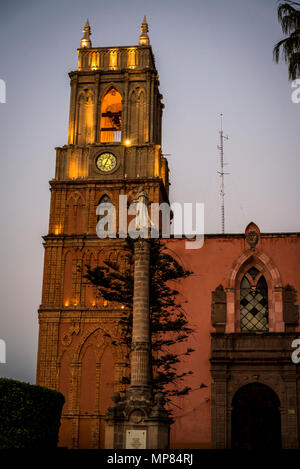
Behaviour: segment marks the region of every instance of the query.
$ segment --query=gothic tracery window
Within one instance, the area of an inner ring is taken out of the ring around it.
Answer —
[[[269,331],[268,318],[268,290],[267,283],[264,276],[254,267],[251,267],[243,277],[240,286],[240,328],[242,332],[263,331]]]

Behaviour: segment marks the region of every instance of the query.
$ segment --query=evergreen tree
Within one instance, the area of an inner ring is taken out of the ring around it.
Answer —
[[[278,63],[281,55],[284,61],[289,64],[288,73],[289,71],[289,79],[293,80],[300,77],[300,10],[296,7],[300,7],[300,3],[287,0],[286,2],[282,3],[278,6],[278,19],[282,27],[283,34],[288,34],[288,36],[277,43],[273,50],[273,54],[274,60]]]
[[[189,327],[185,311],[179,299],[179,292],[172,285],[176,282],[188,277],[191,273],[180,265],[159,239],[150,239],[150,246],[150,330],[152,346],[152,383],[154,392],[164,391],[168,402],[172,396],[185,395],[192,389],[184,385],[184,378],[193,372],[189,371],[178,373],[176,366],[184,357],[192,353],[193,349],[183,346],[184,350],[181,354],[171,350],[176,343],[185,343],[193,330]],[[92,270],[88,265],[86,277],[92,284],[97,286],[100,294],[105,300],[123,305],[124,313],[119,321],[120,327],[120,342],[126,350],[127,366],[129,366],[129,362],[132,332],[132,322],[134,275],[134,243],[129,237],[126,241],[124,258],[122,263],[105,261],[103,266],[98,266]],[[123,383],[128,384],[131,380],[124,378]]]

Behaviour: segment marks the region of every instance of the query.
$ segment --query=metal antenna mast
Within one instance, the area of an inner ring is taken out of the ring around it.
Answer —
[[[228,140],[228,136],[224,136],[223,129],[223,115],[221,112],[220,116],[221,124],[221,128],[219,132],[220,136],[220,145],[218,145],[218,149],[220,150],[220,171],[217,171],[220,176],[221,182],[220,188],[221,206],[221,216],[222,234],[226,233],[225,232],[225,201],[224,180],[224,176],[230,174],[224,172],[224,139]]]

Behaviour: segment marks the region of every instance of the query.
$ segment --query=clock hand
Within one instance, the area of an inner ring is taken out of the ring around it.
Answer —
[[[102,163],[103,167],[106,167],[107,162],[108,158],[106,158],[102,160]]]
[[[106,168],[109,162],[109,158],[107,158],[105,162],[104,167]]]

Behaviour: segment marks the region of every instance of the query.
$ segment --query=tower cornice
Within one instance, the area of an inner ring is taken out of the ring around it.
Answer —
[[[122,69],[143,70],[147,68],[155,69],[155,60],[151,45],[134,45],[132,46],[102,47],[84,48],[77,49],[78,57],[78,71],[102,70],[107,71],[119,70]]]
[[[49,181],[50,187],[56,189],[72,187],[96,188],[100,185],[104,188],[112,185],[117,188],[121,188],[125,189],[127,187],[138,186],[142,184],[149,185],[155,185],[160,187],[158,188],[162,191],[164,200],[169,204],[169,199],[164,182],[162,178],[157,176],[158,177],[147,177],[131,178],[123,179],[125,178],[107,179],[88,179],[88,180],[84,178],[80,179],[60,180],[53,179]]]

